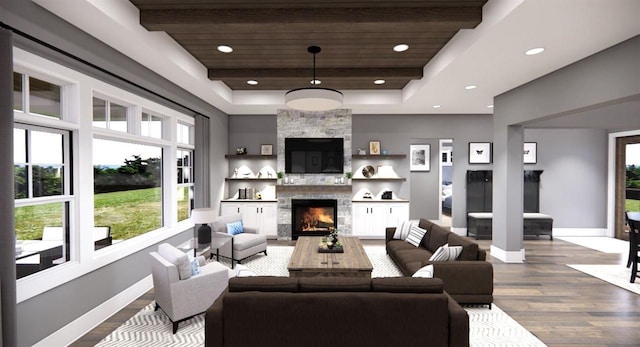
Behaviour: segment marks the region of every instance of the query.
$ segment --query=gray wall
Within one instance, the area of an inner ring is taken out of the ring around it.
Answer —
[[[0,21],[126,79],[149,90],[143,90],[107,73],[92,69],[64,55],[52,51],[14,34],[14,42],[17,46],[125,89],[188,114],[200,113],[210,118],[211,136],[211,170],[212,188],[211,201],[217,203],[222,196],[213,186],[227,175],[223,157],[227,150],[227,122],[225,114],[162,77],[156,74],[31,2],[20,0],[5,0],[0,3]],[[157,247],[154,245],[28,300],[17,305],[17,346],[30,346],[54,332],[150,274],[148,252]],[[167,241],[176,244],[192,237],[193,231],[189,230]],[[14,204],[10,195],[2,195],[3,205]],[[224,166],[224,172],[220,173],[219,166]]]
[[[249,115],[245,116],[230,116],[228,131],[229,136],[228,143],[230,154],[235,153],[235,149],[239,147],[246,147],[249,154],[260,154],[260,146],[263,144],[273,144],[273,154],[278,154],[277,143],[277,126],[276,115],[261,116]]]
[[[541,176],[540,193],[540,212],[554,216],[554,228],[605,228],[607,221],[607,152],[608,136],[606,130],[596,129],[525,129],[525,142],[537,142],[538,159],[537,164],[525,165],[525,170],[545,170]]]

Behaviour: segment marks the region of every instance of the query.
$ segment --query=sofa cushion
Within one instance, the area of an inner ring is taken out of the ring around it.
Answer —
[[[243,250],[262,244],[266,244],[267,240],[266,239],[266,235],[253,234],[249,233],[240,233],[242,234],[235,235],[233,239],[233,246],[235,250],[239,251]]]
[[[163,243],[158,246],[158,254],[163,258],[177,267],[179,275],[180,280],[190,279],[192,273],[191,267],[191,263],[187,254],[175,247],[167,243]]]
[[[440,247],[448,243],[448,237],[451,232],[448,230],[443,228],[438,225],[433,225],[429,232],[430,236],[428,242],[427,247],[426,247],[429,251],[434,252]]]
[[[367,278],[347,277],[311,277],[307,278],[299,278],[299,291],[302,292],[369,292],[371,289],[371,280]]]
[[[412,245],[404,241],[400,240],[394,240],[387,242],[387,249],[388,249],[394,253],[395,253],[402,250],[414,250],[417,248]]]
[[[409,232],[409,234],[406,239],[406,242],[418,248],[423,238],[427,232],[426,230],[421,228],[416,225],[411,225]]]
[[[462,251],[462,246],[450,246],[446,244],[437,249],[434,253],[429,259],[429,261],[452,261],[456,260]]]
[[[417,248],[413,247],[412,249],[408,250],[401,250],[396,253],[396,257],[398,261],[405,264],[412,262],[420,262],[431,257],[432,253],[423,248]]]
[[[456,260],[479,260],[479,245],[472,241],[464,238],[454,233],[449,234],[448,242],[449,246],[462,246],[462,252]]]
[[[298,292],[298,279],[294,278],[270,276],[255,276],[253,277],[237,277],[229,279],[229,284],[228,288],[230,292],[259,291],[262,292]]]
[[[413,221],[405,220],[400,220],[398,224],[394,233],[393,238],[396,239],[401,240],[405,240],[408,236],[412,225],[417,224]]]
[[[389,277],[385,278],[375,278],[371,279],[372,291],[377,292],[408,293],[442,293],[443,291],[444,285],[441,279],[435,278],[401,277]]]
[[[428,231],[427,232],[424,238],[422,239],[421,246],[426,248],[430,238],[430,231],[434,224],[434,223],[426,219],[422,218],[419,221],[418,226],[423,229]]]

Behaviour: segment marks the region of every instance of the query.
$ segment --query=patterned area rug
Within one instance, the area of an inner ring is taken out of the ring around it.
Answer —
[[[101,347],[110,346],[168,346],[204,346],[204,315],[199,315],[180,324],[177,333],[173,336],[171,328],[171,322],[161,310],[155,312],[153,303],[143,309],[95,346]],[[495,346],[546,346],[541,341],[510,317],[494,304],[492,310],[485,307],[465,307],[470,316],[470,346],[484,347]],[[293,250],[292,246],[268,246],[268,257],[261,254],[248,259],[242,263],[259,275],[267,275],[288,276],[287,265]],[[391,260],[387,257],[384,246],[364,246],[365,250],[373,265],[372,277],[386,277],[401,276],[400,271]]]

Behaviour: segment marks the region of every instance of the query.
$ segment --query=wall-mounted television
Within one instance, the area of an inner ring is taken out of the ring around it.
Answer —
[[[285,138],[285,173],[292,173],[330,174],[343,173],[344,169],[343,159],[344,159],[344,138]]]

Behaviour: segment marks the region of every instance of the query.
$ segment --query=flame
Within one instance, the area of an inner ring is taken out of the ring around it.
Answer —
[[[318,224],[320,224],[333,227],[334,225],[333,215],[328,208],[316,207],[307,208],[300,214],[301,230],[305,231],[328,230],[328,227],[318,227]]]

